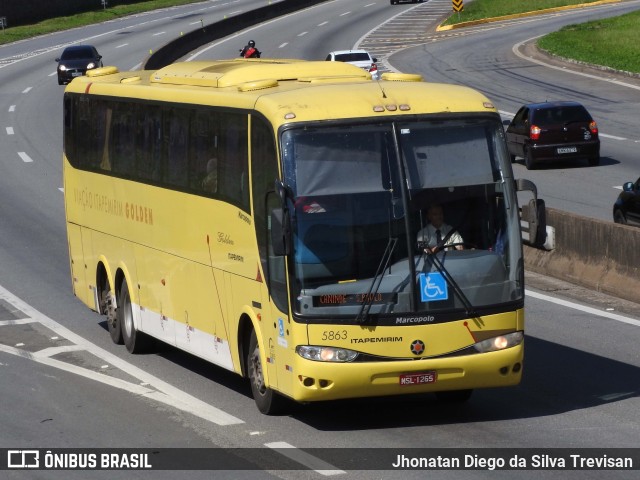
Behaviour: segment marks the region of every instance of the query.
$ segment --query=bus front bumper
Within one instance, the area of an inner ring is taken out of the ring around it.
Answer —
[[[299,402],[310,402],[354,398],[385,396],[445,391],[511,386],[519,384],[521,380],[523,363],[524,345],[520,344],[500,351],[431,359],[375,362],[334,363],[316,362],[299,358],[291,372],[295,377],[292,383],[292,392],[283,392]]]

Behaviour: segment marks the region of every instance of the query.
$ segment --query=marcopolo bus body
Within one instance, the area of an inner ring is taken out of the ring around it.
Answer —
[[[378,83],[358,67],[336,62],[241,60],[177,63],[155,71],[120,72],[114,67],[100,68],[70,82],[64,96],[64,186],[70,260],[75,296],[106,317],[112,339],[135,353],[161,340],[249,378],[259,410],[270,414],[282,408],[284,396],[300,402],[432,392],[445,399],[465,400],[475,388],[517,385],[523,366],[524,279],[517,188],[531,184],[514,181],[499,114],[486,97],[466,87],[425,83],[416,75],[386,73]],[[417,240],[431,204],[440,205],[458,240],[454,247],[444,237],[437,249]]]

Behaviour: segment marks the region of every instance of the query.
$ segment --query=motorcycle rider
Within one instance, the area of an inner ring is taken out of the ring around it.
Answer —
[[[242,49],[240,51],[240,57],[247,58],[260,58],[261,53],[255,46],[255,41],[253,40],[249,40],[248,44]]]

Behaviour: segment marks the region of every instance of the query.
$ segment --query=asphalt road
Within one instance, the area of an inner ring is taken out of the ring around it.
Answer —
[[[601,137],[601,166],[588,168],[586,162],[566,163],[545,167],[535,171],[527,171],[521,160],[514,167],[515,175],[535,181],[548,206],[593,218],[611,221],[613,204],[624,182],[636,180],[640,174],[640,158],[637,154],[637,146],[640,140],[636,119],[640,108],[639,97],[640,79],[615,75],[605,71],[589,70],[574,64],[557,62],[535,55],[532,49],[527,47],[539,37],[567,25],[620,14],[640,8],[640,2],[630,1],[485,24],[437,33],[426,32],[423,45],[402,47],[388,58],[389,67],[402,71],[417,71],[430,81],[466,84],[483,92],[493,101],[506,119],[510,119],[522,104],[550,100],[575,100],[584,104],[598,123]],[[375,40],[367,39],[366,44]]]

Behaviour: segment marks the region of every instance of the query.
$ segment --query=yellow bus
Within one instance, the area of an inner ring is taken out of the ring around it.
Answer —
[[[419,75],[387,73],[374,82],[368,72],[340,62],[239,59],[172,64],[156,71],[121,72],[115,67],[101,67],[71,81],[64,93],[64,192],[72,282],[75,297],[106,318],[112,340],[136,354],[160,340],[248,378],[259,411],[270,415],[287,407],[287,399],[302,402],[434,392],[441,400],[466,401],[473,389],[517,385],[522,376],[524,339],[524,274],[517,190],[534,188],[530,182],[514,180],[500,116],[486,96],[466,87],[424,82]],[[436,246],[427,236],[429,208],[439,208],[451,230],[443,227]]]

